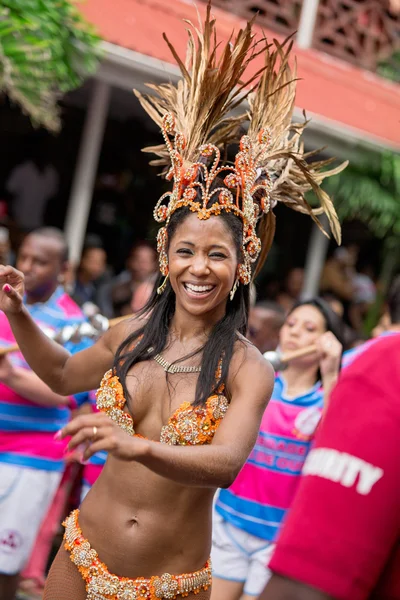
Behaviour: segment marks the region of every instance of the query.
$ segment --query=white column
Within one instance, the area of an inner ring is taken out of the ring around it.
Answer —
[[[94,184],[108,111],[110,95],[110,87],[107,83],[95,80],[87,112],[80,145],[64,229],[69,247],[71,263],[75,264],[79,262],[84,241],[92,198]]]
[[[299,26],[296,38],[297,44],[300,48],[306,49],[311,47],[312,43],[316,20],[319,4],[319,0],[303,0],[303,4],[300,19]]]
[[[308,299],[314,296],[318,295],[320,278],[326,259],[330,240],[320,230],[314,223],[310,239],[307,254],[305,268],[305,276],[303,288],[301,295],[301,299]],[[320,220],[325,229],[329,231],[329,224],[326,215],[321,215]]]

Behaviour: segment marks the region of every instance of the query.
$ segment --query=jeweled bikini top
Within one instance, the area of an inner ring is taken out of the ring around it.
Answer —
[[[223,392],[225,388],[221,387],[218,394],[214,394],[208,398],[204,406],[194,406],[188,402],[182,403],[170,417],[167,424],[161,428],[160,442],[169,445],[195,445],[211,443],[214,435],[228,408],[229,404]],[[96,395],[96,403],[99,410],[105,413],[130,435],[141,435],[135,433],[132,416],[123,410],[126,402],[123,392],[123,387],[113,370],[109,370],[105,374]]]

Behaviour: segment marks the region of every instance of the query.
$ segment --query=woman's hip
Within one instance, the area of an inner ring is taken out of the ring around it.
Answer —
[[[82,583],[86,594],[83,598],[90,600],[154,600],[165,598],[172,599],[183,597],[191,598],[196,596],[197,600],[208,600],[211,583],[211,564],[209,560],[200,568],[192,572],[180,574],[171,574],[166,572],[146,578],[142,577],[130,578],[116,575],[109,570],[106,564],[101,561],[97,552],[83,535],[78,522],[79,511],[75,511],[65,520],[64,551],[60,550],[49,575],[49,582],[45,589],[52,588],[54,579],[62,569],[60,565],[65,562],[65,554],[69,554],[70,561],[68,574],[71,578],[70,564],[75,569],[73,589],[78,588],[80,600],[82,592]],[[44,600],[52,600],[51,596],[46,591]],[[79,577],[80,583],[76,583]]]

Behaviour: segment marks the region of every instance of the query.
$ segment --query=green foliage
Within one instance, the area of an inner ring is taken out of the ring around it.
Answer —
[[[0,92],[5,93],[28,114],[35,125],[42,125],[55,132],[60,128],[59,108],[57,103],[60,95],[79,86],[86,76],[94,72],[97,66],[99,57],[98,47],[99,39],[91,26],[84,21],[75,5],[66,0],[2,0],[0,8]]]
[[[383,77],[392,81],[396,82],[400,82],[400,51],[396,51],[390,58],[383,62],[378,65],[377,69],[377,73]]]
[[[329,179],[324,187],[332,197],[339,216],[340,220],[351,219],[357,219],[366,224],[374,235],[381,238],[388,235],[400,236],[400,156],[389,152],[378,155],[366,155],[361,164],[351,164],[339,175]]]

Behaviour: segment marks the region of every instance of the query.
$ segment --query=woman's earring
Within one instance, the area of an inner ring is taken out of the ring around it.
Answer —
[[[169,277],[169,273],[167,273],[162,283],[157,289],[157,293],[158,295],[162,295],[164,292],[166,288]]]
[[[232,301],[239,286],[239,281],[240,280],[236,279],[232,289],[230,293],[230,300]]]

